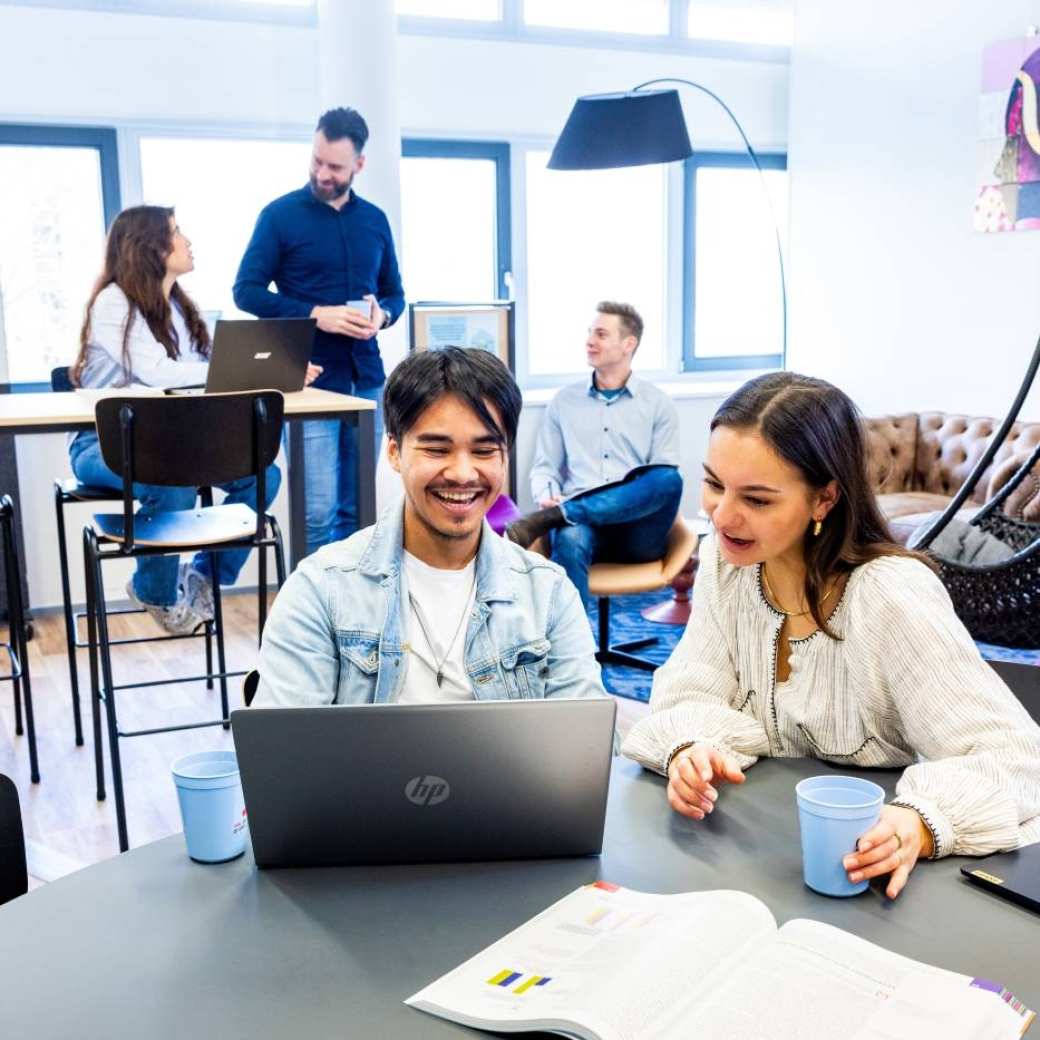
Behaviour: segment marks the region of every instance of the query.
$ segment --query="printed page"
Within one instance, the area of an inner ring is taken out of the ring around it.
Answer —
[[[765,905],[744,893],[725,891],[659,896],[599,884],[581,888],[406,1001],[411,1006],[476,1027],[506,1031],[538,1029],[566,1032],[596,1040],[639,1040],[657,1033],[654,1021],[671,1016],[677,1002],[692,1006],[709,986],[711,974],[730,958],[743,959],[775,933],[775,922]]]
[[[970,993],[972,979],[897,955],[842,930],[813,921],[797,920],[786,923],[772,940],[753,951],[744,962],[689,1013],[679,1010],[661,1037],[708,1036],[740,1036],[742,1040],[832,1040],[837,1036],[856,1040],[922,1040],[933,1035],[948,1040],[1013,1040],[1019,1032],[1007,1033],[1007,1007],[995,994]],[[950,1007],[959,1004],[981,1014],[987,1032],[980,1032],[979,1018],[944,1014],[935,1001],[939,992]],[[928,1022],[937,1024],[934,1032],[925,1031]]]

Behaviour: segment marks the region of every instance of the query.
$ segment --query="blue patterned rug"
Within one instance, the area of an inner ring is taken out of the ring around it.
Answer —
[[[639,595],[614,597],[611,607],[611,639],[614,644],[654,636],[658,638],[657,644],[636,653],[659,664],[665,661],[677,643],[683,631],[681,626],[652,623],[642,618],[640,613],[644,608],[666,601],[667,595],[660,592]],[[623,666],[608,665],[603,668],[604,684],[609,692],[635,700],[645,701],[649,699],[652,674]],[[979,648],[984,658],[988,659],[1032,664],[1040,666],[1040,651],[1013,649],[979,642]],[[597,608],[594,602],[590,609],[589,615],[594,634],[598,631]]]

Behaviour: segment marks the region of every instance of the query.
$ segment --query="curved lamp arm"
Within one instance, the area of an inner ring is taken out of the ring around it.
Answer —
[[[768,208],[773,220],[776,241],[781,290],[782,318],[782,353],[786,362],[787,330],[787,299],[785,271],[782,244],[779,226],[765,182],[763,169],[757,155],[740,123],[730,108],[717,94],[700,84],[690,80],[678,77],[663,77],[644,82],[633,88],[631,93],[660,84],[670,83],[683,85],[696,89],[714,100],[726,113],[738,132],[749,156],[760,177]]]

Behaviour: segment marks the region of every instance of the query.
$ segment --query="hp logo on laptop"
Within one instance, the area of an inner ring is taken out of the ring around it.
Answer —
[[[407,799],[415,805],[424,806],[432,806],[444,802],[450,795],[450,786],[447,781],[440,777],[427,775],[413,777],[406,785],[404,792]]]

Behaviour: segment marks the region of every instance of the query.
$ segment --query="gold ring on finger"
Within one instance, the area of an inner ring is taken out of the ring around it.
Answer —
[[[897,842],[897,851],[902,849],[902,839],[900,834],[896,833],[894,836]]]

